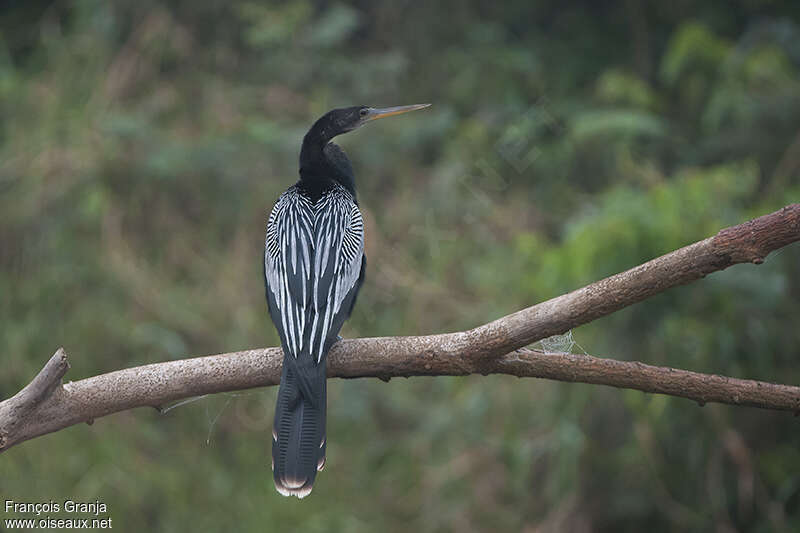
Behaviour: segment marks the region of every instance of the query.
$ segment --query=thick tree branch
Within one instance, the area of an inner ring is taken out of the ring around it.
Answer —
[[[772,251],[800,240],[800,204],[793,204],[773,213],[721,231],[715,236],[680,249],[619,274],[468,331],[426,336],[353,339],[336,343],[329,356],[328,376],[345,378],[431,375],[504,374],[607,385],[684,397],[702,403],[715,402],[800,412],[800,387],[751,381],[581,355],[544,353],[522,348],[531,343],[569,330],[678,285],[685,284],[743,261],[758,264]],[[36,378],[17,395],[0,403],[0,451],[32,438],[126,409],[163,404],[191,396],[277,384],[280,376],[281,353],[279,348],[267,348],[153,364],[121,370],[61,385],[60,381],[69,366],[64,352],[60,348]]]

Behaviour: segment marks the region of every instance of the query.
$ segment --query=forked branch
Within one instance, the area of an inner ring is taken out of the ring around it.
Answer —
[[[701,403],[714,402],[800,412],[800,387],[737,379],[582,355],[544,353],[523,348],[533,342],[562,333],[678,285],[685,284],[738,263],[760,264],[770,252],[800,240],[800,204],[792,204],[778,211],[723,230],[713,236],[577,290],[517,312],[468,331],[426,336],[351,339],[337,343],[328,356],[329,377],[375,377],[386,379],[399,376],[436,375],[503,374],[607,385],[687,398]],[[33,381],[15,396],[0,403],[0,452],[32,438],[123,410],[145,406],[157,407],[186,397],[278,384],[282,354],[279,348],[266,348],[152,364],[116,371],[61,385],[61,380],[69,367],[64,351],[60,348]]]

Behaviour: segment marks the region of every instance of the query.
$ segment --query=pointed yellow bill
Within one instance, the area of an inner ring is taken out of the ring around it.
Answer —
[[[415,104],[413,105],[399,106],[383,108],[370,108],[366,117],[364,117],[364,121],[369,121],[405,113],[429,107],[432,104]]]

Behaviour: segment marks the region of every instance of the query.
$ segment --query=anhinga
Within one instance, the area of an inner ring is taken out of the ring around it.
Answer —
[[[316,474],[325,464],[326,436],[326,356],[354,305],[365,271],[363,220],[357,203],[353,170],[344,150],[330,141],[336,136],[353,130],[370,121],[427,107],[429,103],[380,109],[364,106],[334,109],[318,119],[304,137],[300,155],[300,180],[280,196],[268,219],[264,255],[265,290],[270,315],[279,334],[284,354],[283,366],[273,428],[272,465],[276,489],[284,496],[294,495],[300,498],[310,494]]]

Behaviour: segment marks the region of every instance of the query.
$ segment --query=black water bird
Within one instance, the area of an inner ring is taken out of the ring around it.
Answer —
[[[363,220],[358,207],[353,170],[344,150],[330,141],[336,136],[353,130],[370,121],[428,107],[429,103],[380,109],[358,106],[332,110],[318,119],[304,137],[300,155],[300,180],[280,196],[268,219],[264,255],[264,273],[267,303],[272,320],[279,333],[284,355],[282,373],[273,427],[272,466],[276,489],[283,495],[303,498],[311,492],[316,473],[325,465],[326,437],[326,356],[354,305],[365,271]]]

